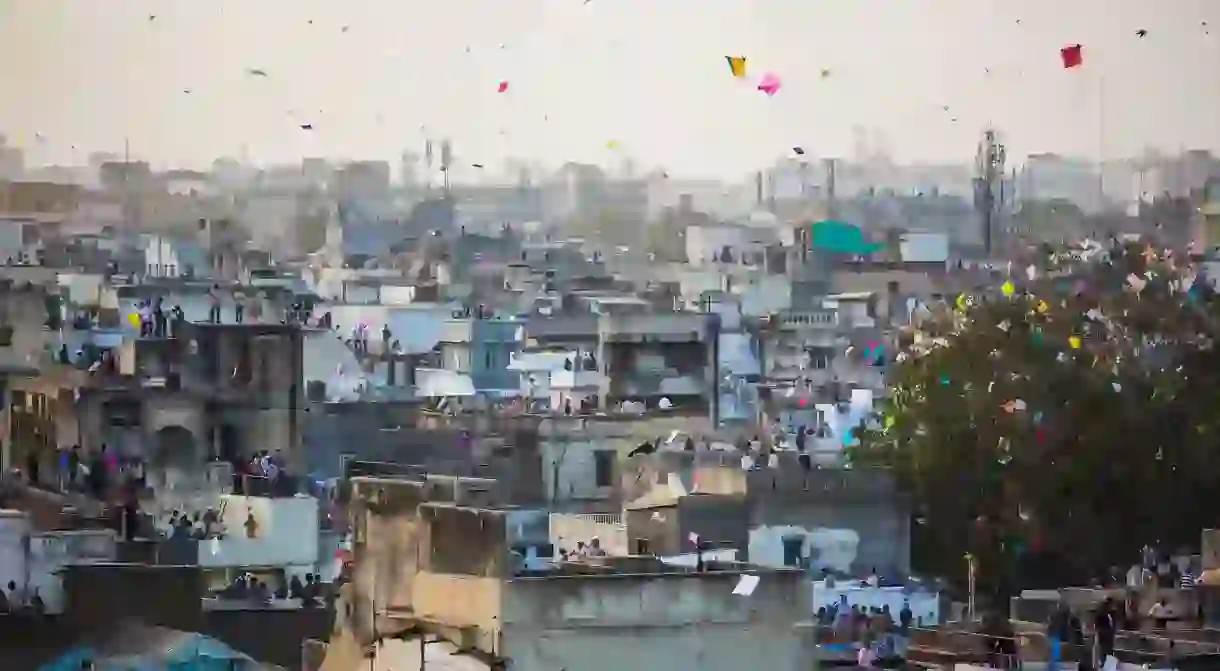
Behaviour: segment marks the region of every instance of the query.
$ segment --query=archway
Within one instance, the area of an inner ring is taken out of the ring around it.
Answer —
[[[157,431],[149,458],[149,465],[158,469],[165,469],[169,468],[186,470],[197,469],[201,464],[201,458],[198,452],[196,439],[189,430],[179,425],[169,425]]]

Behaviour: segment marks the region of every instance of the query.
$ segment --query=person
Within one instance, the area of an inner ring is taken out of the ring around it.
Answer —
[[[289,597],[298,600],[304,600],[305,590],[299,575],[295,574],[291,576],[289,583]]]
[[[69,490],[74,490],[77,485],[77,480],[81,465],[80,450],[80,445],[73,445],[70,450],[67,459],[67,484]]]
[[[219,324],[221,319],[220,295],[219,297],[220,288],[218,284],[214,284],[212,288],[208,291],[207,297],[210,305],[208,322],[214,324]]]
[[[913,613],[910,607],[909,600],[904,600],[903,606],[899,613],[900,631],[903,636],[909,636],[911,626],[913,619]]]
[[[46,609],[45,603],[40,595],[39,590],[35,588],[29,604],[31,612],[38,617],[45,615]]]
[[[10,610],[15,612],[21,609],[25,604],[24,596],[18,589],[16,582],[10,580],[7,585],[8,594],[7,595],[7,600]]]
[[[0,590],[0,614],[6,613],[10,613],[10,605],[7,596],[3,590]]]
[[[242,324],[244,320],[244,317],[246,298],[244,294],[241,290],[237,290],[234,294],[234,319],[237,324]]]
[[[36,486],[40,484],[40,464],[36,450],[31,449],[27,451],[26,460],[28,482],[32,486]]]
[[[153,333],[156,338],[165,338],[167,335],[167,319],[164,307],[163,297],[159,296],[156,299],[155,306],[153,310]]]
[[[1128,589],[1137,590],[1143,588],[1143,568],[1138,564],[1133,564],[1128,570],[1126,574],[1126,584]]]
[[[587,556],[592,557],[603,557],[607,556],[606,551],[600,547],[600,541],[598,537],[593,537],[590,541],[587,551]]]
[[[1106,657],[1113,653],[1117,626],[1116,619],[1116,609],[1112,597],[1107,597],[1097,609],[1094,614],[1094,626],[1095,634],[1093,659],[1095,668],[1100,668]]]
[[[1162,598],[1151,606],[1147,616],[1154,621],[1154,629],[1163,630],[1167,628],[1168,621],[1172,618],[1172,610],[1166,599]]]
[[[247,538],[252,539],[257,538],[258,524],[254,517],[252,511],[248,511],[247,519],[244,524],[246,532]]]
[[[318,601],[321,586],[316,579],[314,574],[307,573],[303,592],[304,600],[302,605],[306,607],[313,607],[319,605]]]
[[[1072,629],[1072,612],[1061,600],[1048,620],[1046,633],[1049,650],[1048,670],[1053,671],[1058,671],[1060,662],[1063,658],[1063,646],[1071,642],[1073,638]]]
[[[153,335],[153,317],[151,304],[147,301],[143,301],[139,304],[138,311],[138,317],[140,324],[140,337],[148,337]]]

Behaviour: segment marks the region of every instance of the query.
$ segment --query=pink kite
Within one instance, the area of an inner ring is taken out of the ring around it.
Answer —
[[[500,82],[498,86],[498,92],[503,93],[507,91],[508,87],[508,81],[505,80]]]
[[[772,73],[765,73],[757,87],[758,90],[765,92],[768,96],[772,96],[778,91],[781,86],[780,80],[778,76]]]

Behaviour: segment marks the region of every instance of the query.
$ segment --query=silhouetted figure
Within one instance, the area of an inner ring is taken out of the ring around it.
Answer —
[[[157,297],[153,311],[153,324],[154,336],[158,338],[163,338],[167,337],[167,319],[164,308],[162,297]]]
[[[221,320],[220,292],[220,288],[218,284],[214,284],[208,292],[207,296],[210,304],[208,322],[214,324],[219,324]]]
[[[35,486],[40,485],[40,465],[37,453],[34,449],[30,449],[27,454],[26,460],[27,476],[29,484]]]
[[[304,599],[305,593],[304,585],[303,585],[299,576],[294,574],[289,581],[289,597],[295,599],[301,600]]]

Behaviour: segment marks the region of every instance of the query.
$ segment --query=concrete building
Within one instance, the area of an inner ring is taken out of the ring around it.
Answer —
[[[871,470],[802,469],[793,453],[780,453],[774,467],[743,470],[741,455],[735,452],[666,450],[628,460],[621,466],[626,526],[623,531],[633,552],[639,552],[638,539],[643,539],[650,552],[666,555],[691,550],[684,543],[692,531],[714,546],[737,549],[739,560],[765,566],[800,566],[817,570],[828,569],[839,576],[864,578],[875,569],[880,575],[901,579],[910,574],[910,533],[909,506],[888,472]]]
[[[512,530],[507,512],[490,507],[477,482],[457,480],[450,485],[378,479],[354,480],[353,517],[356,528],[355,572],[344,610],[351,613],[330,645],[334,660],[328,655],[321,669],[344,668],[358,649],[394,632],[428,631],[453,641],[461,648],[484,655],[500,668],[529,670],[554,668],[617,669],[621,667],[731,669],[760,664],[779,669],[805,668],[812,660],[812,642],[798,625],[810,615],[809,591],[800,589],[801,572],[780,570],[754,572],[758,587],[748,594],[738,594],[745,566],[698,572],[683,568],[669,569],[651,558],[610,559],[537,571],[524,571],[510,553]]]

